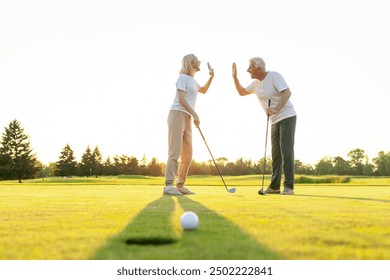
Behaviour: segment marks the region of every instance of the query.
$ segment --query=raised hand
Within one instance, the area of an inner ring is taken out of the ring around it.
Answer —
[[[208,70],[209,68],[209,73],[212,78],[214,77],[214,70],[209,63],[210,62],[207,62]]]
[[[237,78],[237,70],[236,65],[234,62],[232,65],[232,74],[233,78]]]

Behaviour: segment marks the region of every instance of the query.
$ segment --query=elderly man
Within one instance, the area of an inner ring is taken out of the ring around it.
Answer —
[[[294,142],[296,122],[296,113],[290,99],[291,93],[287,84],[283,78],[278,72],[270,71],[266,71],[264,59],[257,57],[249,59],[249,66],[248,71],[253,81],[250,85],[245,88],[241,85],[237,77],[237,71],[235,62],[232,66],[232,73],[236,89],[241,97],[251,94],[255,94],[271,122],[272,161],[272,177],[270,185],[263,193],[266,194],[280,194],[280,190],[282,171],[284,169],[284,189],[282,194],[290,195],[294,195]],[[269,99],[271,105],[268,107]]]

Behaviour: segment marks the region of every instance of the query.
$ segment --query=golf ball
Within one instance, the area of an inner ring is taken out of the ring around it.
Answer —
[[[181,215],[180,222],[183,229],[188,230],[192,230],[196,228],[197,227],[199,223],[199,219],[196,213],[195,213],[191,211],[186,211]]]

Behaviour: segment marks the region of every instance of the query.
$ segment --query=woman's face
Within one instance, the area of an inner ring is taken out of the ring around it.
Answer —
[[[191,64],[193,68],[197,71],[200,71],[200,66],[201,62],[198,60],[199,59],[195,57],[194,60],[192,60]]]

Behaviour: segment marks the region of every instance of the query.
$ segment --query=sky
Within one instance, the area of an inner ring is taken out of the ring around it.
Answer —
[[[195,1],[179,0],[99,1],[95,0],[73,1],[16,0],[0,2],[0,133],[16,118],[30,137],[31,145],[39,160],[45,164],[57,161],[62,150],[68,142],[79,161],[88,144],[92,149],[97,145],[104,157],[126,154],[141,158],[145,155],[149,159],[156,157],[163,162],[167,160],[167,116],[175,94],[175,85],[183,56],[193,52],[201,62],[201,70],[194,77],[203,86],[208,78],[207,61],[214,67],[215,77],[207,93],[198,97],[196,110],[200,118],[202,130],[215,158],[226,157],[230,162],[240,158],[258,160],[264,156],[266,117],[255,95],[240,97],[236,91],[231,74],[231,64],[236,61],[240,83],[245,87],[252,81],[246,71],[250,57],[261,56],[266,62],[267,70],[281,72],[292,93],[291,100],[297,112],[297,125],[295,139],[295,157],[305,163],[314,164],[324,156],[340,156],[346,159],[349,151],[355,148],[362,148],[371,160],[380,151],[390,152],[390,96],[387,84],[390,61],[390,16],[390,1],[380,0],[361,1],[357,0],[297,1],[279,0],[267,1],[257,0],[225,1],[199,0]],[[211,157],[197,130],[193,128],[194,160],[205,161]],[[270,144],[266,153],[270,156]]]

